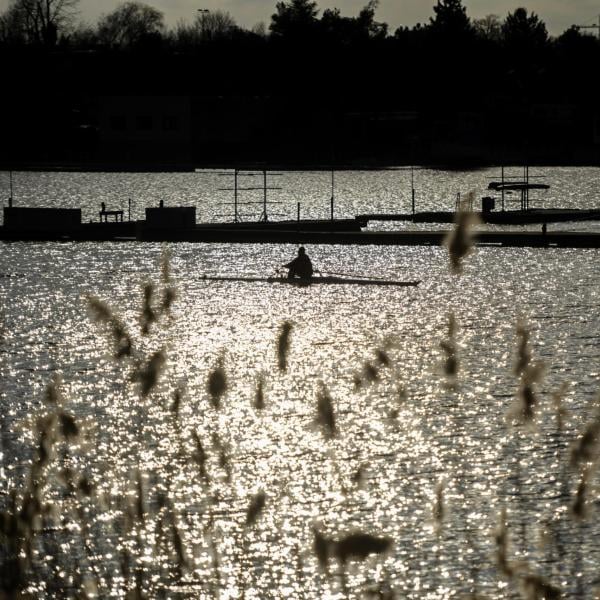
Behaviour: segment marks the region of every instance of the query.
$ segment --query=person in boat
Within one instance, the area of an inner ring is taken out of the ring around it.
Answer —
[[[285,268],[289,269],[288,274],[288,278],[292,278],[297,277],[305,279],[312,277],[313,273],[313,267],[310,259],[306,252],[305,248],[301,246],[298,250],[298,256],[290,262],[284,265]]]

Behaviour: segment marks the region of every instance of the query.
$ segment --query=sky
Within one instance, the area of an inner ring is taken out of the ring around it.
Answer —
[[[537,13],[545,22],[550,33],[557,36],[573,24],[597,24],[600,11],[600,0],[506,0],[463,0],[470,18],[479,18],[493,13],[503,18],[519,6],[524,6],[529,10]],[[219,10],[229,12],[239,25],[248,28],[262,21],[268,26],[271,16],[275,11],[276,0],[146,0],[146,4],[152,5],[162,11],[169,26],[174,26],[180,19],[192,21],[198,9]],[[388,23],[391,32],[401,25],[412,26],[419,22],[426,23],[433,13],[432,8],[436,0],[380,0],[376,16],[377,20]],[[111,11],[119,4],[120,0],[80,0],[79,9],[79,20],[94,23],[100,15]],[[317,0],[320,10],[337,7],[344,16],[356,16],[368,0]],[[6,10],[12,0],[0,0],[0,12]]]

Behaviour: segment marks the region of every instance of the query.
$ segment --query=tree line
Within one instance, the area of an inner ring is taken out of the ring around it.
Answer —
[[[598,155],[593,129],[600,102],[600,87],[591,67],[600,61],[599,38],[573,26],[557,36],[550,36],[542,18],[524,7],[516,8],[505,16],[489,15],[480,19],[471,18],[461,0],[437,0],[427,23],[392,29],[377,18],[377,0],[371,0],[354,16],[345,16],[337,9],[321,10],[313,0],[282,0],[276,4],[270,22],[243,29],[227,11],[198,11],[192,20],[167,27],[162,12],[138,1],[126,1],[91,25],[78,23],[78,0],[14,0],[0,19],[0,52],[5,80],[11,83],[10,125],[19,144],[18,114],[29,128],[38,128],[68,120],[94,124],[93,97],[112,94],[189,95],[197,99],[194,109],[210,126],[268,132],[258,136],[248,133],[248,154],[259,144],[282,148],[284,144],[303,157],[308,149],[321,148],[321,156],[333,154],[324,148],[337,144],[350,154],[374,155],[383,152],[392,157],[420,154],[427,159],[433,144],[460,139],[474,147],[538,144],[541,150],[557,148],[561,157],[570,146],[585,147],[580,161]],[[532,115],[539,104],[568,107],[565,119]],[[471,126],[464,127],[464,114],[477,115]],[[42,104],[36,96],[41,89],[47,97]],[[198,125],[197,137],[202,138],[204,125]],[[222,155],[229,156],[233,150],[227,146]]]
[[[259,39],[292,43],[338,43],[346,46],[419,37],[432,44],[434,39],[459,40],[465,43],[483,40],[499,45],[508,50],[542,50],[554,44],[569,42],[576,38],[585,38],[591,41],[594,36],[582,34],[575,25],[556,38],[551,38],[543,21],[538,15],[522,7],[508,13],[504,19],[494,13],[478,19],[470,19],[461,0],[438,0],[428,23],[407,27],[402,26],[391,32],[388,24],[375,20],[379,0],[370,0],[355,17],[343,16],[338,8],[325,9],[320,16],[317,2],[309,0],[278,1],[268,26],[261,22],[249,29],[239,26],[231,14],[221,10],[211,11],[199,9],[192,22],[180,20],[175,27],[168,28],[163,13],[150,5],[136,0],[124,1],[112,11],[101,16],[95,24],[78,21],[78,0],[12,0],[11,6],[0,16],[0,42],[3,46],[32,45],[51,47],[89,48],[93,47],[128,48],[149,44],[158,44],[173,50],[188,49],[224,40]]]

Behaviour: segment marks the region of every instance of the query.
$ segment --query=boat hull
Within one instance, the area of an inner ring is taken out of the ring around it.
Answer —
[[[402,281],[379,279],[358,278],[326,276],[319,277],[305,278],[271,277],[246,277],[224,276],[208,276],[204,275],[202,280],[217,282],[233,282],[256,283],[283,284],[293,285],[301,287],[315,285],[358,285],[381,286],[410,287],[419,285],[420,281]]]

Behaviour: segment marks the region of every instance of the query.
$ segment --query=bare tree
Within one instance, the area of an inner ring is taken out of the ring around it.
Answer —
[[[188,47],[197,46],[203,43],[219,40],[230,39],[240,30],[232,16],[227,12],[218,10],[216,11],[200,11],[191,25],[182,20],[177,24],[174,36],[176,44],[181,47]]]
[[[163,13],[152,7],[137,1],[129,1],[120,5],[112,12],[100,18],[98,25],[98,34],[101,42],[111,46],[122,47],[130,47],[152,36],[162,35],[165,30]]]
[[[482,18],[476,19],[472,22],[476,33],[479,37],[497,42],[502,39],[502,23],[498,15],[490,14]]]
[[[194,26],[199,33],[202,40],[207,41],[230,38],[238,29],[235,20],[228,12],[217,10],[216,11],[202,12],[197,15]]]
[[[76,15],[76,10],[79,0],[14,0],[3,19],[7,18],[13,30],[12,36],[21,37],[27,42],[51,46],[56,44],[59,33],[65,33],[73,22]]]

